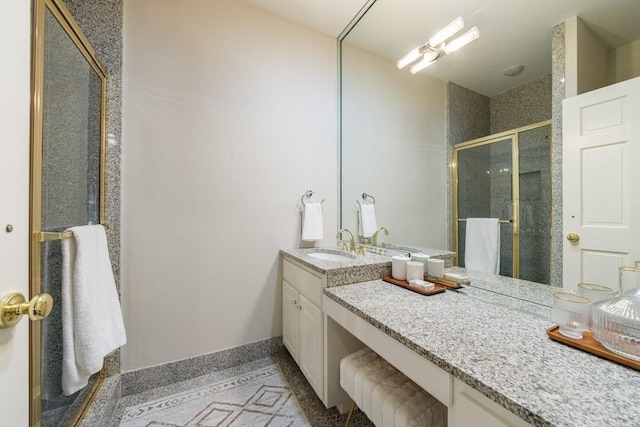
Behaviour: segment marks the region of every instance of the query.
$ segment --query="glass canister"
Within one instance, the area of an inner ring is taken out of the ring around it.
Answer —
[[[595,339],[608,349],[615,353],[633,360],[640,361],[640,269],[636,263],[636,267],[619,267],[619,283],[621,296],[595,303],[592,308],[591,317],[592,331]],[[633,285],[633,289],[622,292],[623,289],[627,289]]]

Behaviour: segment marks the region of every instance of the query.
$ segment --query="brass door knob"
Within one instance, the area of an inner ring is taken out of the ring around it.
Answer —
[[[580,236],[576,233],[572,233],[574,232],[567,234],[566,239],[573,243],[579,242],[578,241],[580,240]]]
[[[40,320],[46,318],[50,313],[53,307],[53,299],[49,294],[45,293],[36,296],[27,302],[24,296],[20,293],[12,293],[4,296],[0,301],[0,328],[7,328],[15,326],[25,314],[32,320]]]

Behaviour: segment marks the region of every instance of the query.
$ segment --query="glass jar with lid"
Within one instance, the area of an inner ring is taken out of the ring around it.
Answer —
[[[593,304],[591,315],[591,325],[594,338],[606,348],[615,353],[633,360],[640,361],[640,269],[638,261],[635,267],[619,267],[619,276],[620,296]]]

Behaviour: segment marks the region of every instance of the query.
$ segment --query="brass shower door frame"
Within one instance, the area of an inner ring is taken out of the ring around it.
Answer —
[[[94,50],[69,11],[61,0],[32,0],[32,42],[31,109],[31,150],[30,183],[30,298],[41,293],[41,250],[42,234],[41,230],[42,212],[42,175],[43,157],[44,89],[45,17],[47,9],[53,15],[97,75],[101,81],[100,144],[99,179],[99,223],[105,223],[105,195],[106,121],[106,91],[107,75]],[[30,426],[40,427],[42,420],[41,395],[42,391],[41,376],[41,360],[42,354],[41,335],[42,331],[40,322],[30,322],[30,332]],[[76,425],[91,401],[104,378],[104,368],[74,417],[71,425]],[[60,300],[53,303],[61,304]]]
[[[551,120],[544,121],[479,138],[454,145],[452,149],[452,162],[451,166],[452,180],[452,214],[453,240],[455,254],[455,264],[458,265],[459,235],[459,223],[466,220],[458,217],[458,155],[459,151],[505,141],[511,139],[512,190],[512,218],[506,221],[512,223],[513,229],[513,263],[512,268],[513,274],[513,278],[519,278],[520,272],[520,211],[519,207],[520,193],[519,182],[520,184],[519,161],[519,134],[525,131],[549,125],[551,125]],[[552,158],[549,163],[552,164]]]

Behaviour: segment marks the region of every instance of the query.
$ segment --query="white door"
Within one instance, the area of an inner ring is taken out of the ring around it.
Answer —
[[[28,298],[29,218],[29,157],[30,95],[30,48],[31,2],[24,0],[3,0],[0,16],[0,56],[3,62],[0,71],[0,297],[12,292],[21,292]],[[29,380],[28,321],[23,319],[15,328],[0,329],[0,412],[3,425],[28,426],[29,414]]]
[[[299,313],[298,302],[298,291],[286,281],[284,279],[282,292],[283,302],[283,343],[290,353],[295,361],[298,362],[298,337],[299,333],[298,322]]]
[[[618,266],[633,265],[633,261],[640,258],[640,119],[640,77],[568,99],[563,102],[563,231],[565,236],[563,253],[564,287],[575,290],[577,283],[584,282],[618,287]],[[575,233],[578,241],[569,241],[568,233]]]
[[[316,392],[318,396],[323,396],[323,326],[323,315],[322,310],[301,294],[299,294],[300,317],[299,318],[299,344],[298,363],[301,370],[313,388]]]

